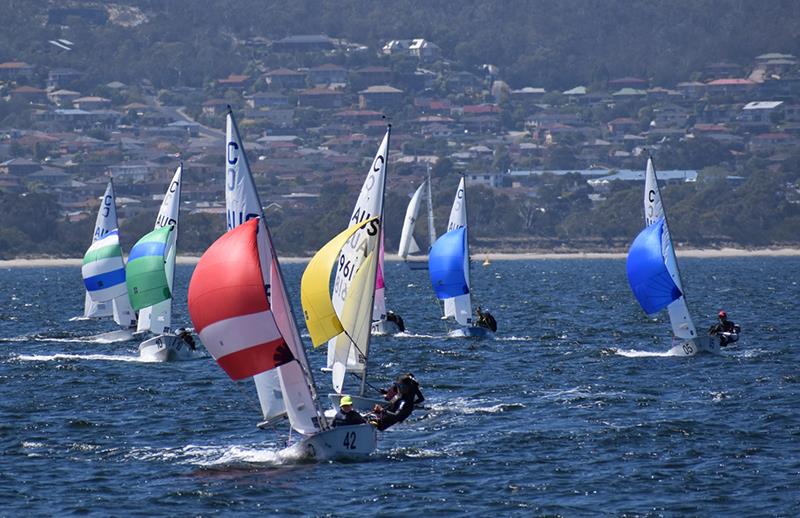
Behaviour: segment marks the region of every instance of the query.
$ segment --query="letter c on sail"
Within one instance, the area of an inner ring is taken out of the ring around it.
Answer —
[[[651,190],[648,191],[648,199],[650,203],[654,202],[655,195],[655,191],[651,189]]]
[[[373,164],[373,171],[377,172],[380,171],[381,167],[382,167],[385,160],[383,156],[381,155],[377,155]]]
[[[227,154],[227,160],[229,164],[234,165],[238,162],[238,151],[239,147],[236,142],[232,141],[228,143]]]

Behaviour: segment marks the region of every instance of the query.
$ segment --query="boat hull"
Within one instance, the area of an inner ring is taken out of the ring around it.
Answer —
[[[701,353],[720,354],[720,344],[718,339],[715,337],[702,336],[704,337],[698,337],[692,340],[676,343],[669,352],[676,356],[693,356]]]
[[[182,338],[174,335],[160,335],[142,342],[139,346],[139,350],[140,358],[147,361],[164,362],[181,361],[193,359],[197,356],[190,348]]]
[[[375,427],[369,424],[345,426],[336,427],[304,438],[299,442],[283,450],[286,455],[295,456],[305,459],[316,461],[343,460],[355,460],[364,459],[374,452],[377,446],[377,431]]]
[[[468,327],[464,327],[455,329],[448,332],[448,337],[455,338],[494,338],[494,333],[490,329],[476,326],[472,326]]]
[[[366,412],[371,412],[376,404],[383,406],[387,403],[383,398],[375,398],[353,395],[351,397],[353,401],[353,408],[359,412],[363,413]],[[346,394],[330,393],[328,397],[334,409],[338,409],[340,400]]]

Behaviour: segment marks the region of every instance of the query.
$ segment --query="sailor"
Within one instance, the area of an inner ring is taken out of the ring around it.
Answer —
[[[387,313],[386,320],[392,322],[396,324],[400,332],[404,332],[405,328],[403,320],[401,316],[397,314],[390,310]]]
[[[332,424],[334,427],[339,426],[345,426],[362,424],[366,422],[363,416],[352,407],[353,401],[351,396],[345,395],[340,400],[340,409],[335,416]]]
[[[487,311],[482,311],[479,305],[476,310],[476,317],[477,315],[476,324],[479,327],[483,327],[489,329],[493,332],[497,332],[497,323],[491,313]]]
[[[738,340],[738,334],[740,331],[740,327],[727,318],[727,313],[723,310],[721,310],[718,315],[719,322],[711,326],[708,332],[709,336],[718,336],[720,341],[720,347],[724,347]]]
[[[184,328],[179,328],[176,332],[176,336],[182,339],[188,346],[192,351],[196,351],[196,345],[194,340],[189,331]]]
[[[369,422],[382,431],[395,424],[403,421],[413,412],[415,405],[424,401],[424,397],[420,391],[418,383],[411,373],[409,373],[400,377],[393,387],[396,388],[396,394],[390,389],[385,396],[389,402],[388,407],[384,408],[376,404],[373,411],[377,417]]]

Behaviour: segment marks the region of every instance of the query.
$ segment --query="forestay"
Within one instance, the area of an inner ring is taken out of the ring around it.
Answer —
[[[644,201],[645,220],[648,227],[660,219],[664,220],[661,238],[662,253],[665,262],[666,268],[676,287],[682,295],[667,306],[673,333],[677,338],[688,340],[696,337],[696,330],[689,313],[682,284],[666,215],[662,202],[652,158],[648,158],[645,181]]]
[[[108,299],[102,301],[94,299],[87,290],[85,298],[84,316],[88,318],[97,318],[112,316],[115,322],[124,327],[136,324],[136,316],[129,302],[127,295],[127,290],[116,298]],[[101,202],[96,220],[92,241],[94,243],[103,238],[113,231],[118,232],[118,225],[113,182],[110,178]]]
[[[370,238],[377,235],[381,231],[383,216],[383,205],[386,165],[391,129],[390,125],[372,162],[350,219],[350,226],[356,225],[373,217],[377,219],[359,231],[354,233],[341,250],[337,263],[341,266],[335,271],[332,302],[337,314],[342,316],[353,279],[353,273],[344,273],[358,271],[365,259],[368,252],[365,242]],[[364,373],[368,354],[369,339],[357,342],[355,348],[350,347],[350,337],[346,334],[340,334],[329,341],[328,347],[327,366],[333,369]],[[370,305],[370,318],[365,329],[353,329],[351,336],[356,339],[364,334],[369,335],[374,307]],[[335,366],[336,358],[343,355],[336,353],[337,347],[340,351],[345,347],[348,351],[346,365]],[[372,295],[369,299],[374,302]],[[369,290],[374,294],[374,289]]]
[[[172,293],[173,289],[175,265],[177,250],[178,227],[183,166],[181,163],[176,170],[160,207],[154,226],[154,230],[171,227],[172,231],[168,233],[168,238],[165,244],[165,253],[163,262],[164,274],[169,292]],[[154,304],[139,309],[139,316],[137,330],[142,331],[148,330],[156,334],[168,333],[171,329],[172,295]],[[135,252],[132,248],[131,255]]]

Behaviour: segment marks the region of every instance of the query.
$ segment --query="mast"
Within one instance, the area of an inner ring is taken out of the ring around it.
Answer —
[[[434,223],[434,219],[432,197],[432,192],[430,168],[430,163],[428,163],[427,172],[427,198],[428,220],[429,246],[429,251],[436,239],[436,235]]]

